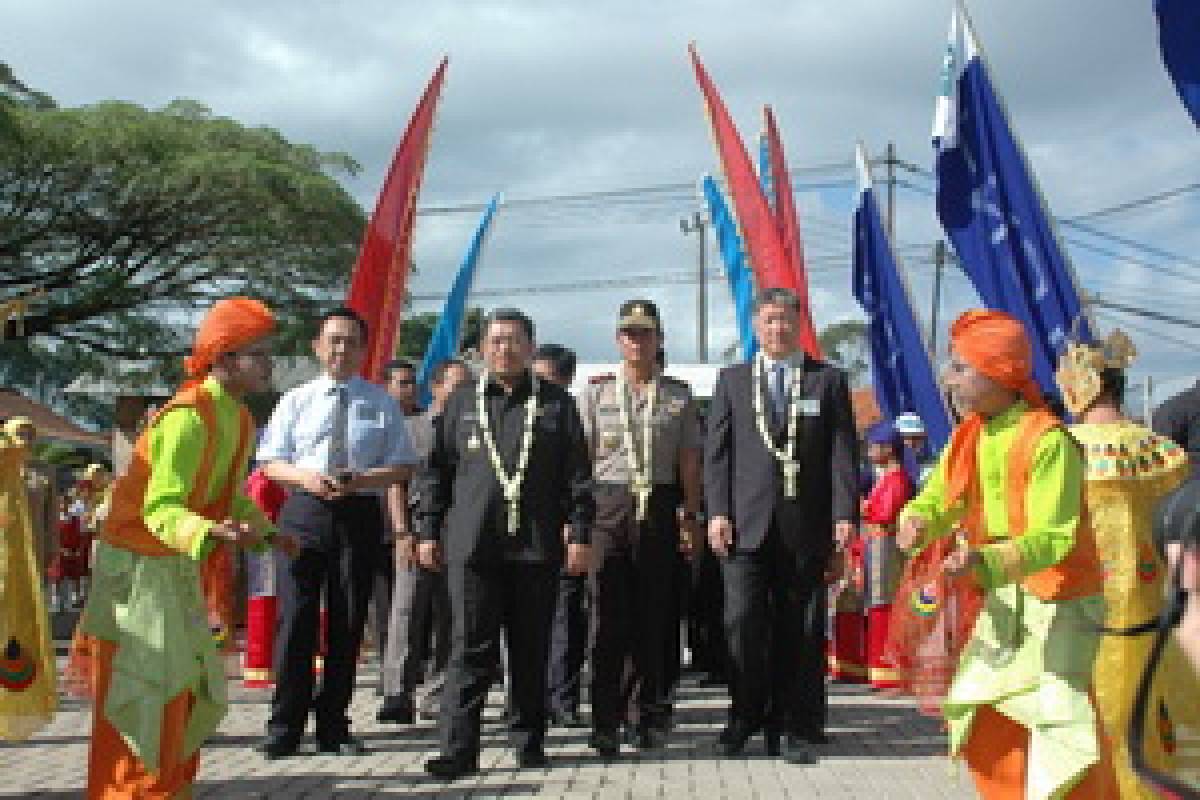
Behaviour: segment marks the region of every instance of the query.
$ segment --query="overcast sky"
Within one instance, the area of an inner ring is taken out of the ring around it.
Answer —
[[[0,52],[23,80],[71,106],[115,98],[158,107],[177,97],[194,97],[221,115],[277,128],[291,139],[351,154],[365,169],[348,187],[369,209],[408,115],[441,54],[451,58],[420,204],[425,207],[481,203],[498,190],[511,199],[695,181],[718,166],[685,48],[693,40],[746,138],[758,135],[763,102],[774,106],[792,167],[826,166],[799,177],[801,222],[812,272],[814,315],[819,326],[858,314],[849,291],[850,212],[855,198],[851,162],[854,140],[862,138],[874,154],[893,140],[902,159],[931,166],[929,134],[950,9],[949,0],[842,0],[642,2],[351,2],[254,0],[188,3],[0,0]],[[999,88],[1056,215],[1069,217],[1197,181],[1197,135],[1161,65],[1151,0],[976,0],[970,7]],[[651,193],[630,201],[502,209],[476,285],[479,289],[681,273],[695,268],[697,242],[679,231],[678,219],[699,207],[693,189]],[[694,285],[665,285],[480,300],[486,306],[519,304],[535,315],[540,339],[575,346],[586,361],[613,358],[612,327],[617,304],[631,296],[647,296],[663,306],[671,359],[692,362],[696,352]],[[1168,259],[1063,231],[1093,248],[1070,247],[1085,287],[1126,303],[1191,317],[1195,282],[1157,271]],[[477,220],[473,213],[422,216],[416,231],[414,293],[424,295],[445,291]],[[1200,202],[1192,196],[1096,221],[1105,230],[1193,258],[1200,240],[1193,224]],[[938,231],[929,196],[903,186],[898,190],[897,238],[911,259],[914,291],[927,314],[932,280],[928,254]],[[1188,329],[1101,315],[1102,325],[1125,324],[1146,353],[1142,364],[1163,378],[1198,373]],[[711,283],[710,352],[717,353],[733,341],[732,313],[724,284]],[[971,302],[964,279],[952,274],[942,320]],[[1200,276],[1200,263],[1171,265],[1172,270]],[[920,190],[929,180],[905,175]]]

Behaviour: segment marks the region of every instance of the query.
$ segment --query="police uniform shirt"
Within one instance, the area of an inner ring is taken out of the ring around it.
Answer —
[[[681,448],[698,449],[702,447],[697,406],[689,385],[682,381],[659,374],[655,379],[658,385],[652,422],[651,480],[657,484],[679,484],[679,452]],[[632,476],[621,418],[620,404],[626,401],[618,394],[618,381],[611,375],[586,386],[579,403],[593,464],[593,472],[597,483],[631,483]],[[646,407],[650,392],[647,383],[640,392],[628,387],[627,392],[632,395],[629,420],[639,459],[644,447],[642,437]]]

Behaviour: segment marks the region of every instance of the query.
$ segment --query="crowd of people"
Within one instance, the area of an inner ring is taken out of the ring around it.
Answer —
[[[686,383],[664,374],[664,330],[656,305],[643,299],[621,304],[614,327],[620,366],[572,395],[575,355],[562,345],[536,345],[534,321],[514,308],[494,311],[483,321],[478,364],[452,358],[432,369],[423,394],[414,364],[392,361],[380,385],[358,377],[370,332],[360,315],[342,307],[318,319],[313,345],[322,374],[283,395],[260,431],[242,401],[269,386],[274,315],[258,301],[235,297],[216,303],[198,327],[183,387],[144,427],[129,466],[108,489],[99,470],[84,472],[78,499],[53,516],[59,550],[37,552],[28,424],[10,421],[0,442],[6,651],[0,666],[0,738],[27,738],[55,712],[56,677],[42,591],[49,574],[55,609],[86,597],[66,676],[95,699],[88,772],[90,797],[183,797],[195,780],[201,747],[227,708],[222,651],[238,623],[232,601],[239,549],[271,575],[273,696],[260,754],[271,760],[298,754],[312,715],[318,753],[347,756],[364,753],[348,712],[367,631],[382,666],[378,722],[401,727],[436,719],[441,752],[424,766],[436,780],[456,780],[479,770],[481,715],[490,687],[505,684],[508,728],[520,767],[545,767],[548,729],[590,726],[589,746],[602,758],[660,749],[672,734],[684,626],[692,665],[729,689],[727,724],[712,744],[716,756],[737,759],[760,733],[767,753],[790,764],[815,765],[828,741],[826,688],[829,677],[911,695],[945,720],[951,755],[964,760],[983,797],[1140,797],[1176,767],[1176,726],[1200,724],[1196,670],[1200,670],[1200,510],[1186,423],[1161,436],[1125,417],[1120,406],[1133,345],[1123,337],[1069,344],[1056,377],[1072,425],[1048,408],[1032,375],[1029,339],[1017,321],[998,311],[969,311],[954,322],[944,382],[957,426],[941,454],[929,451],[921,419],[910,413],[857,430],[845,372],[799,350],[800,303],[787,289],[765,289],[753,308],[758,355],[721,370],[707,410]],[[1173,628],[1176,640],[1119,633]]]

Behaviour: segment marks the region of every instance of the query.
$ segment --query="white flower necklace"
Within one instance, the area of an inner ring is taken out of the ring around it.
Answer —
[[[616,384],[622,431],[632,479],[631,489],[636,499],[636,519],[640,522],[646,518],[649,498],[653,488],[652,477],[652,423],[658,386],[658,380],[652,380],[648,383],[646,403],[642,418],[642,451],[639,456],[636,448],[631,421],[632,391],[625,382],[623,369],[618,372]]]
[[[753,370],[752,387],[754,411],[758,430],[766,447],[780,463],[784,478],[784,492],[786,497],[792,498],[796,497],[797,480],[800,469],[800,463],[792,458],[798,437],[799,419],[799,377],[795,370],[791,370],[791,389],[787,409],[787,429],[784,449],[776,447],[769,432],[764,409],[765,405],[763,383],[763,376],[765,368],[765,357],[761,351],[755,357]]]
[[[514,472],[511,476],[506,472],[493,435],[487,409],[485,393],[491,374],[485,370],[480,376],[477,385],[477,410],[482,436],[495,476],[500,484],[507,504],[508,528],[509,535],[514,535],[518,532],[520,517],[520,494],[526,471],[531,450],[537,406],[538,381],[536,375],[530,375],[530,394],[525,404],[526,412],[520,450]]]

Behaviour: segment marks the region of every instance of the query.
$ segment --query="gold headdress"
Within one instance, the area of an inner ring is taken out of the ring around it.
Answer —
[[[1077,340],[1069,342],[1066,350],[1060,358],[1055,376],[1066,407],[1072,414],[1078,415],[1092,405],[1101,392],[1101,372],[1105,369],[1126,370],[1136,358],[1137,350],[1131,339],[1123,331],[1115,330],[1100,344],[1088,344]]]

